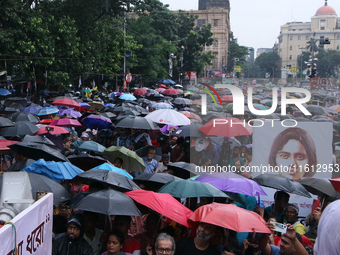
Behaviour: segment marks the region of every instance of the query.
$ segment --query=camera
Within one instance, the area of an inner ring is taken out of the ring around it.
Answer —
[[[51,131],[54,131],[54,127],[47,126],[46,125],[45,130],[49,132]]]

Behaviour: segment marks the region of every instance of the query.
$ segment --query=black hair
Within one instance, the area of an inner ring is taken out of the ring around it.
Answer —
[[[129,224],[130,224],[132,220],[131,216],[123,215],[118,215],[116,216],[115,217],[115,221],[121,220],[125,220],[129,222]]]
[[[109,238],[109,237],[113,235],[114,236],[115,236],[118,241],[121,245],[123,245],[125,241],[124,238],[124,236],[120,230],[116,229],[116,230],[111,231],[108,236],[108,240]]]
[[[184,144],[185,139],[183,138],[185,137],[179,137],[177,140],[177,145],[180,145]]]
[[[123,159],[119,157],[117,157],[117,159],[116,157],[114,161],[118,160],[122,163],[120,164],[123,164]]]
[[[236,255],[243,255],[242,251],[237,247],[230,245],[226,245],[224,248],[225,251],[234,253]]]
[[[64,216],[60,215],[53,215],[53,230],[54,234],[58,234],[63,233],[67,231],[66,227],[67,223],[67,219]]]
[[[290,196],[289,194],[285,192],[280,190],[281,191],[277,191],[274,195],[274,200],[279,199],[285,198],[289,200]]]

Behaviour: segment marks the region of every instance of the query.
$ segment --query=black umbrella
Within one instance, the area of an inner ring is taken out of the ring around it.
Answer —
[[[19,104],[23,107],[26,107],[27,105],[27,100],[26,98],[18,97],[10,97],[5,100],[4,106],[11,106],[11,107],[15,105],[15,104]]]
[[[24,159],[26,160],[21,160],[17,161],[11,166],[7,169],[7,172],[11,172],[20,171],[34,162],[36,161],[32,159]]]
[[[74,165],[85,171],[89,170],[106,162],[107,162],[107,160],[99,156],[93,156],[86,153],[87,154],[84,153],[77,155],[72,155],[68,157],[68,160]]]
[[[8,118],[0,117],[0,128],[9,127],[13,127],[15,126],[13,122],[9,119]]]
[[[17,112],[20,112],[20,110],[12,107],[1,106],[0,109],[0,113],[5,114],[9,114]]]
[[[123,112],[131,110],[131,107],[127,106],[117,106],[113,108],[113,112]]]
[[[222,112],[206,112],[208,113],[204,116],[202,116],[202,119],[206,122],[208,122],[213,119],[223,117],[227,117],[232,115],[225,113],[221,111]]]
[[[22,141],[22,142],[29,143],[33,142],[36,143],[41,143],[53,146],[55,146],[55,144],[49,139],[44,136],[36,135],[25,135],[25,136]]]
[[[174,132],[174,135],[185,136],[195,137],[198,138],[207,136],[202,132],[198,130],[199,128],[203,126],[203,124],[200,124],[197,123],[193,124],[182,126]]]
[[[12,114],[8,117],[13,121],[16,122],[23,121],[27,121],[35,124],[41,120],[36,116],[30,113],[26,112],[17,112]]]
[[[306,108],[311,114],[316,115],[328,114],[327,110],[323,107],[315,105],[307,105]]]
[[[299,122],[310,122],[313,121],[307,118],[301,117],[296,117],[295,120]]]
[[[44,191],[53,193],[53,204],[57,206],[58,205],[70,199],[71,197],[69,193],[63,186],[51,179],[45,176],[33,173],[24,172],[20,172],[14,173],[7,173],[9,174],[18,174],[27,173],[29,178],[32,189],[32,194],[34,199],[36,200],[37,198],[37,192],[40,191]],[[0,192],[1,194],[2,186],[2,181],[3,175],[0,175]]]
[[[153,102],[149,100],[144,98],[141,98],[136,101],[143,107],[149,106],[149,105]]]
[[[171,181],[177,180],[181,180],[181,178],[165,173],[143,173],[138,176],[134,178],[134,182],[135,181],[139,183],[152,183],[165,184]]]
[[[89,211],[103,214],[108,215],[119,215],[140,216],[142,215],[136,206],[134,202],[130,197],[123,193],[112,189],[106,189],[99,191],[95,192],[86,196],[78,203],[74,207],[81,210]]]
[[[118,115],[116,115],[111,112],[103,112],[99,114],[101,115],[108,118],[113,118],[117,116]]]
[[[285,177],[279,175],[261,174],[252,180],[256,181],[259,185],[284,191],[284,192],[291,193],[306,197],[311,198],[310,194],[308,192],[303,186],[303,185],[296,181],[291,180]]]
[[[31,143],[20,142],[15,144],[8,146],[9,148],[17,153],[29,158],[37,160],[41,158],[42,158],[46,161],[54,161],[58,162],[60,161],[65,162],[69,162],[67,158],[58,150],[48,145],[39,143],[35,143],[31,142]]]
[[[278,114],[274,113],[273,113],[269,115],[264,115],[266,116],[262,115],[258,116],[257,119],[276,119],[280,120],[280,118]]]
[[[92,169],[77,175],[76,177],[80,177],[84,179],[88,183],[90,183],[94,181],[98,181],[102,183],[107,184],[113,187],[115,188],[113,189],[119,190],[124,192],[139,189],[139,187],[129,178],[123,175],[109,170],[96,169]]]
[[[191,105],[191,101],[187,99],[183,98],[176,98],[173,102],[173,104],[180,105]]]
[[[325,194],[332,197],[340,198],[340,193],[335,190],[333,186],[329,180],[313,178],[306,178],[299,181],[298,182],[303,185],[306,189],[306,190],[315,195],[322,196]]]
[[[143,129],[148,130],[158,130],[160,129],[158,125],[154,122],[152,120],[141,117],[132,117],[128,116],[120,120],[119,122],[115,123],[115,127],[126,128]]]
[[[14,127],[8,127],[4,128],[1,132],[1,136],[2,135],[6,137],[22,137],[28,134],[30,135],[38,131],[40,129],[30,122],[26,121],[19,121],[21,122],[16,122]]]
[[[157,161],[159,162],[161,160],[162,156],[162,149],[159,147],[148,145],[146,146],[145,146],[137,150],[135,150],[136,154],[141,157],[146,157],[149,150],[150,149],[154,149],[156,154],[155,155],[153,158]]]
[[[199,172],[196,171],[196,165],[192,163],[180,162],[175,162],[173,163],[168,163],[167,166],[168,170],[170,169],[174,170],[174,175],[181,178],[186,179],[187,179],[193,176],[199,175]]]

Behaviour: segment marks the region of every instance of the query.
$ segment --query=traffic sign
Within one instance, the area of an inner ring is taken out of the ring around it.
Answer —
[[[330,86],[330,80],[328,78],[324,77],[323,77],[319,79],[319,84],[317,85],[324,87],[328,86],[329,84]]]
[[[235,66],[234,68],[234,72],[239,73],[243,70],[242,69],[241,66]]]
[[[297,71],[297,67],[296,66],[292,66],[290,69],[291,74],[292,73],[296,73]]]
[[[311,83],[312,81],[312,85],[314,86],[317,86],[319,82],[319,78],[317,77],[313,77]]]
[[[129,83],[132,81],[132,74],[131,73],[127,73],[125,76],[125,80],[128,84]]]

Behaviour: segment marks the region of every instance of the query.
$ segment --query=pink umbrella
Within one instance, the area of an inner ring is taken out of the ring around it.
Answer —
[[[79,127],[83,125],[77,120],[73,119],[64,118],[64,119],[53,120],[50,125],[56,126],[71,127]]]
[[[79,103],[73,100],[66,98],[60,98],[62,99],[58,99],[52,102],[53,105],[59,105],[71,107],[80,107]]]
[[[34,134],[36,135],[40,135],[48,133],[53,135],[60,134],[65,134],[70,132],[65,129],[65,128],[57,126],[48,125],[48,126],[41,127],[39,131]]]
[[[166,90],[167,89],[162,88],[158,88],[154,90],[161,92],[162,92]]]
[[[169,88],[167,89],[162,93],[165,95],[177,95],[181,93],[177,90],[173,88]]]
[[[147,93],[147,90],[146,90],[142,88],[138,88],[140,89],[137,89],[132,93],[137,96],[143,95]]]

